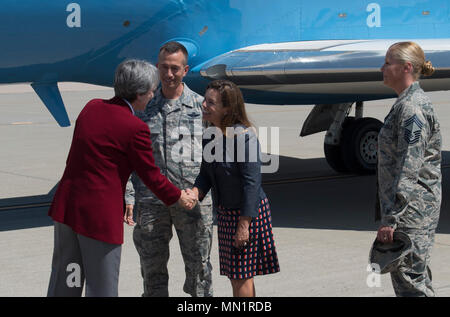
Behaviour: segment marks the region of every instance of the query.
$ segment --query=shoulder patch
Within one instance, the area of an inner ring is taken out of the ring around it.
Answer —
[[[407,120],[405,122],[405,131],[404,138],[407,143],[411,145],[415,144],[416,143],[420,140],[421,131],[423,126],[423,122],[418,118],[416,114],[415,114]]]

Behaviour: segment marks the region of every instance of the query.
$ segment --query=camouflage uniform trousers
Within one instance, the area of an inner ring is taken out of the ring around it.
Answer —
[[[179,241],[185,268],[186,276],[183,291],[194,297],[202,297],[213,296],[212,281],[212,267],[210,263],[210,254],[212,242],[213,226],[212,210],[211,205],[203,205],[197,204],[192,210],[188,211],[177,205],[168,207],[163,205],[149,204],[145,205],[136,203],[137,223],[133,232],[133,240],[140,257],[141,269],[144,291],[143,296],[162,297],[169,297],[168,286],[169,277],[167,268],[169,257],[169,243],[173,235],[172,230],[172,224],[175,227]]]
[[[431,297],[436,296],[432,286],[432,280],[431,271],[429,267],[431,255],[431,251],[434,244],[435,229],[427,231],[423,230],[417,231],[410,231],[406,229],[396,229],[407,233],[411,240],[413,248],[412,252],[405,257],[400,263],[396,271],[391,272],[391,278],[396,296],[401,297]]]

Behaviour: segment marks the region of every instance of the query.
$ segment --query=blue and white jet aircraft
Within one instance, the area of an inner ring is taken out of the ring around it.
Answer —
[[[420,81],[425,91],[450,90],[450,3],[446,0],[298,0],[23,0],[2,0],[0,39],[2,46],[0,53],[0,83],[30,83],[59,125],[67,127],[70,123],[57,83],[67,81],[112,86],[114,70],[126,58],[145,59],[155,64],[160,45],[173,39],[185,45],[189,53],[190,71],[185,80],[191,88],[203,95],[207,81],[220,78],[232,80],[242,89],[246,102],[261,104],[316,104],[304,124],[301,136],[327,130],[324,143],[325,155],[330,165],[338,171],[362,172],[373,171],[376,164],[376,138],[382,122],[372,118],[362,118],[363,101],[395,97],[391,90],[383,86],[381,70],[387,48],[398,40],[412,40],[421,45],[437,70],[433,76]],[[349,110],[355,104],[355,117],[348,117]]]

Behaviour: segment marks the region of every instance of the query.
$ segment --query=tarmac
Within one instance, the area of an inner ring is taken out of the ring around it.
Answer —
[[[256,293],[258,297],[393,297],[394,293],[389,275],[373,276],[368,265],[369,250],[375,238],[378,225],[374,220],[375,176],[339,175],[326,164],[323,152],[323,133],[301,138],[300,129],[312,106],[273,106],[248,104],[247,108],[250,118],[257,127],[268,127],[269,132],[279,129],[279,161],[277,173],[263,174],[264,188],[271,202],[275,240],[281,269],[280,273],[255,277]],[[26,85],[0,86],[0,211],[0,297],[37,297],[46,296],[50,273],[53,244],[53,226],[47,214],[49,202],[63,171],[77,115],[87,101],[93,98],[110,98],[113,94],[112,88],[64,83],[59,85],[72,125],[67,128],[59,127],[31,88]],[[431,266],[434,287],[438,297],[450,297],[450,199],[449,184],[450,142],[447,138],[450,131],[450,92],[429,93],[440,121],[443,139],[443,199],[440,222],[432,255]],[[125,226],[125,241],[123,245],[119,286],[119,296],[128,297],[141,296],[142,288],[139,259],[132,240],[132,227]],[[184,280],[184,266],[175,233],[171,245],[169,268],[169,296],[189,296],[182,291]],[[219,275],[217,235],[215,226],[212,254],[214,296],[232,297],[230,281],[225,277]],[[365,115],[383,120],[395,100],[390,99],[365,103]],[[274,143],[267,148],[272,154],[278,151]],[[26,208],[31,203],[41,203],[41,207]],[[12,210],[5,207],[12,205],[22,206]]]

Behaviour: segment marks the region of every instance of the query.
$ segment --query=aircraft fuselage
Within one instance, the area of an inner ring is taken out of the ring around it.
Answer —
[[[72,81],[101,85],[112,86],[113,74],[117,65],[126,58],[140,58],[156,63],[160,44],[170,40],[178,40],[189,46],[191,72],[186,79],[189,85],[201,94],[209,78],[201,75],[202,65],[222,54],[254,45],[290,42],[329,40],[362,40],[412,38],[446,38],[450,29],[448,1],[390,1],[386,0],[358,1],[347,0],[343,1],[320,0],[313,3],[303,0],[280,0],[276,1],[258,0],[140,0],[120,1],[80,0],[75,2],[59,0],[4,0],[2,4],[0,37],[3,44],[0,61],[0,83],[12,83],[25,82],[36,83]],[[288,103],[341,102],[337,95],[313,86],[309,89],[302,77],[294,84],[279,90],[276,81],[258,90],[251,86],[241,85],[248,101],[268,103]],[[357,92],[361,100],[375,99],[387,96],[388,92],[381,87],[382,93]],[[381,56],[375,63],[377,68],[383,63]],[[327,63],[336,68],[331,59]],[[373,81],[381,81],[379,75]],[[355,96],[346,96],[342,99],[349,99]],[[304,50],[315,51],[306,46]],[[251,65],[254,69],[259,65]]]

